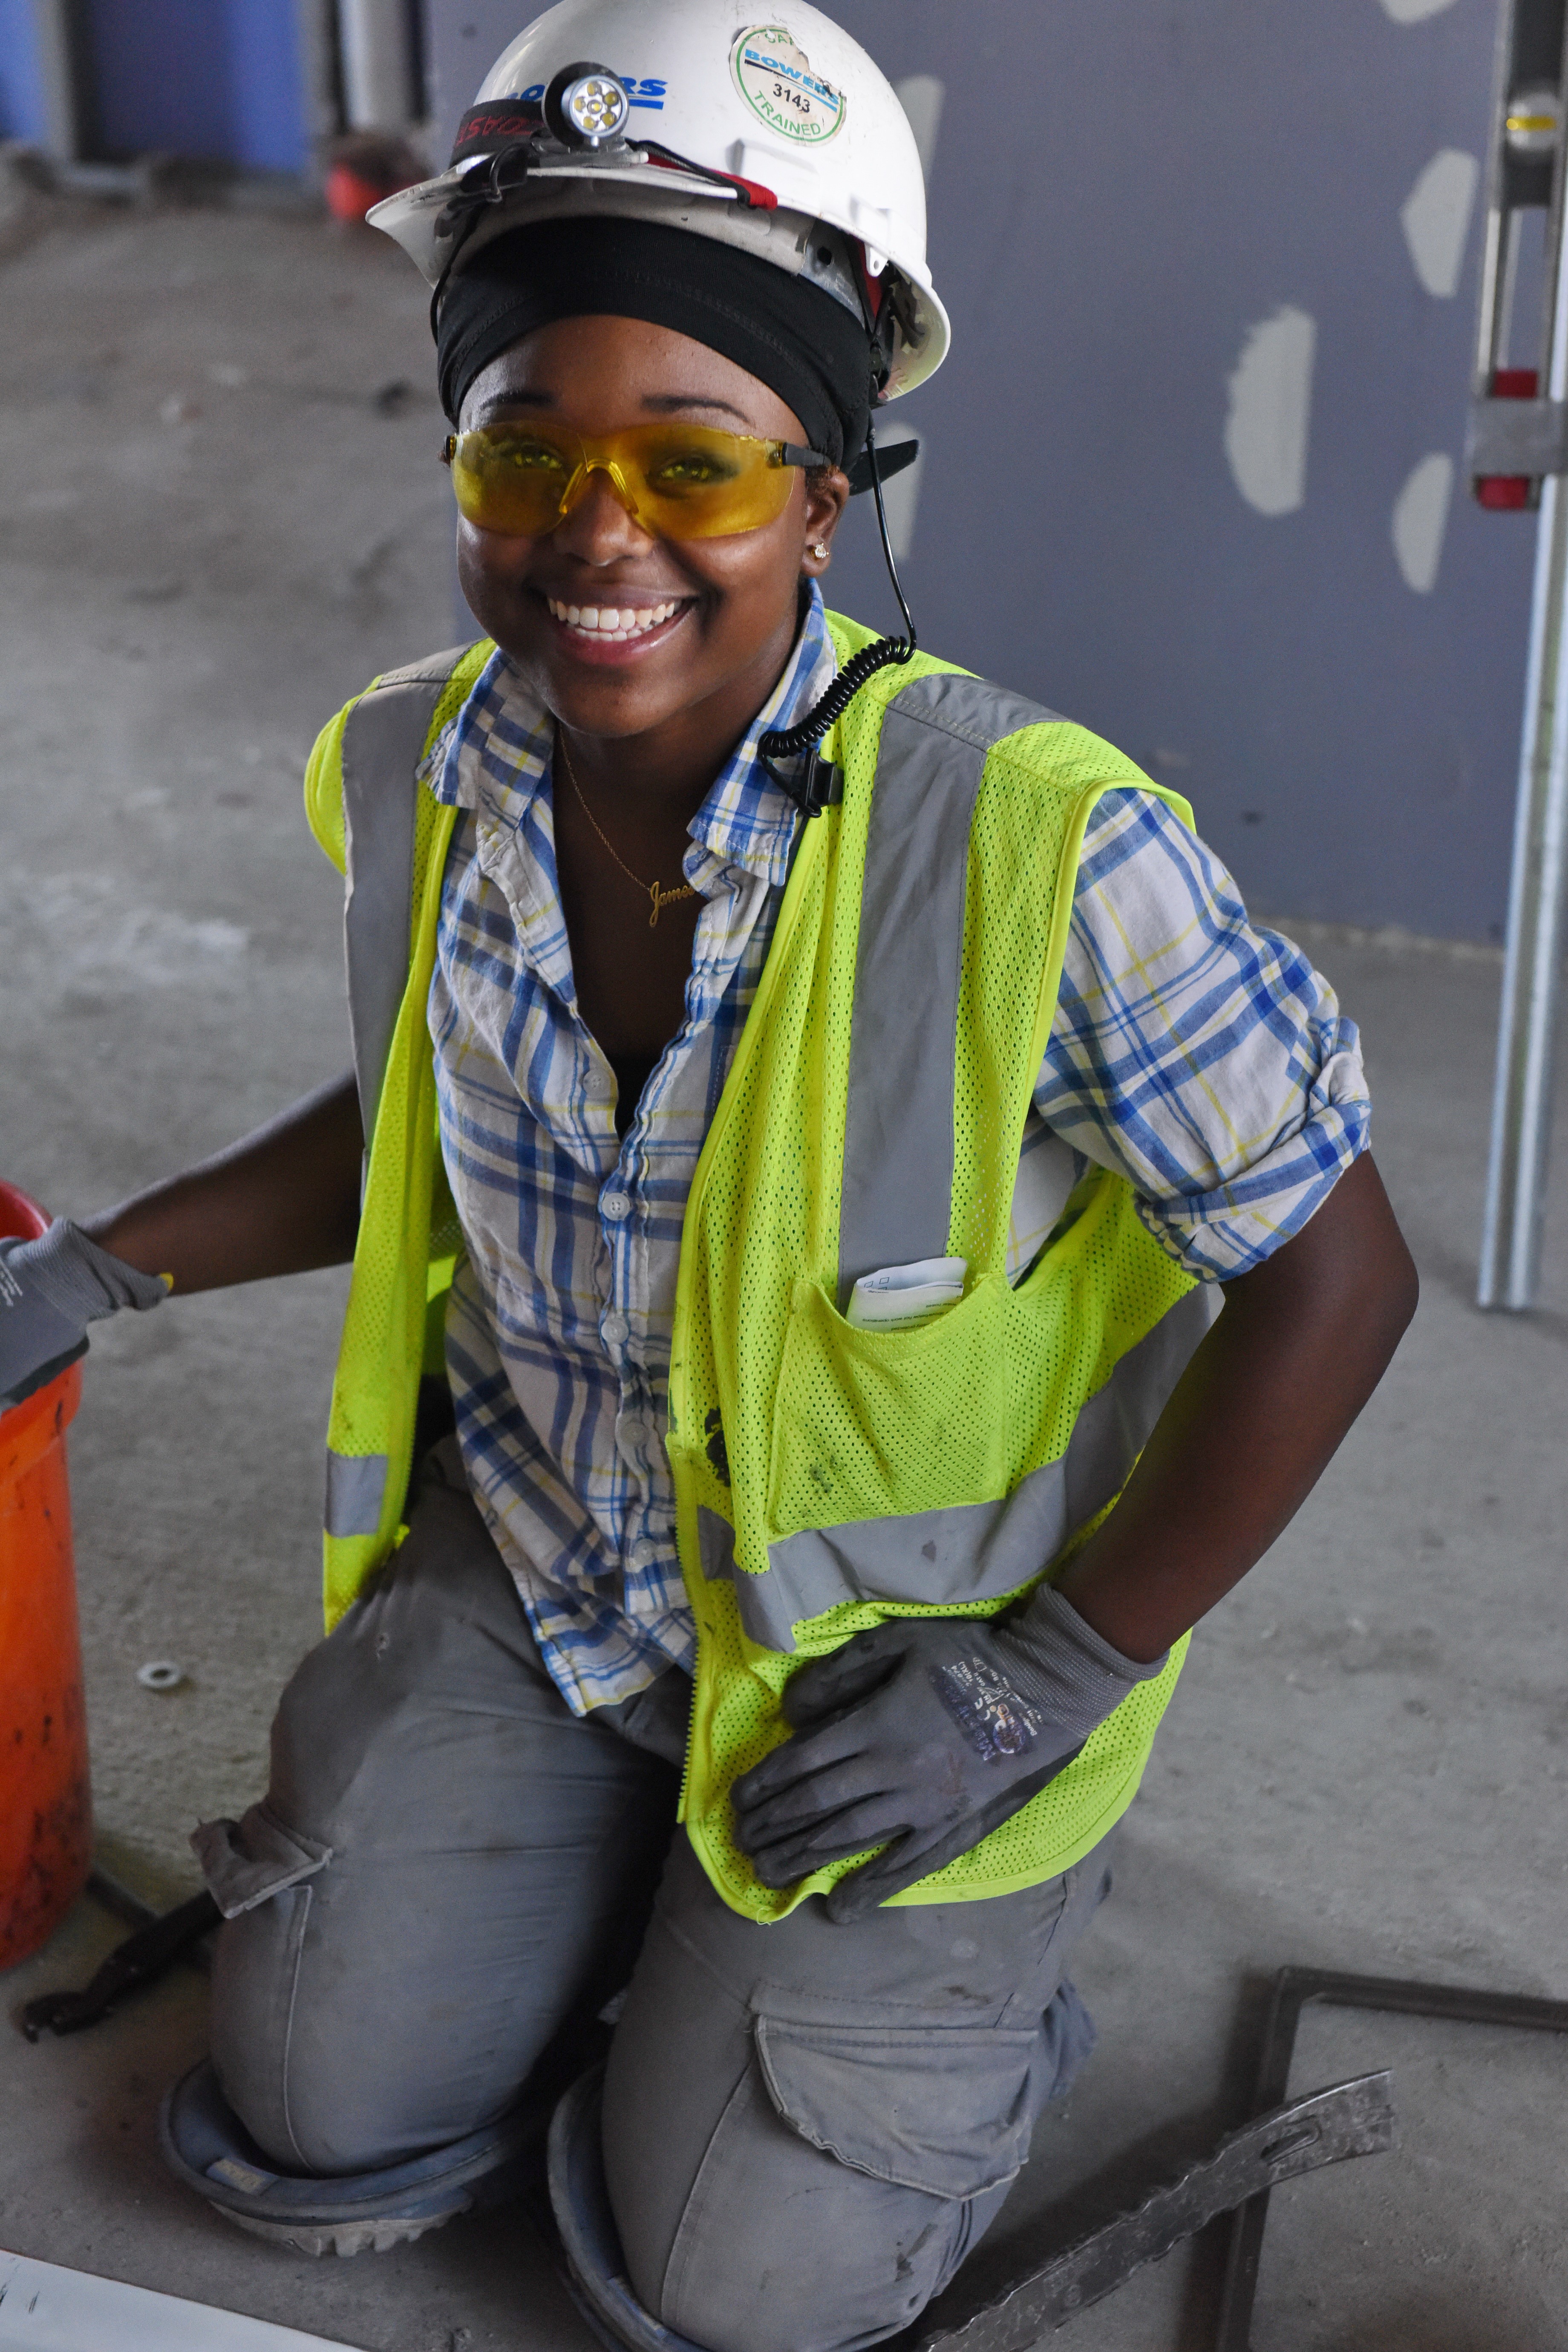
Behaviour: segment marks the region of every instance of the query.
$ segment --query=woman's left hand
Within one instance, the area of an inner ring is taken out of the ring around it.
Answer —
[[[1058,1595],[1045,1587],[1010,1621],[921,1617],[889,1621],[800,1669],[785,1688],[782,1710],[795,1735],[733,1784],[736,1836],[765,1885],[785,1887],[826,1864],[879,1845],[884,1850],[839,1882],[826,1899],[828,1914],[838,1924],[854,1919],[963,1853],[1021,1808],[1076,1756],[1088,1736],[1144,1675],[1160,1670],[1118,1658]]]

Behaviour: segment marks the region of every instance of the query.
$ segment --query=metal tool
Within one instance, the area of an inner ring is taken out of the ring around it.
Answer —
[[[85,1990],[46,1992],[24,2005],[16,2021],[25,2038],[36,2042],[46,2030],[58,2036],[79,2031],[107,2016],[122,1999],[158,1980],[183,1957],[203,1966],[200,1940],[220,1923],[217,1905],[205,1890],[165,1915],[158,1914],[97,1866],[89,1876],[87,1890],[112,1913],[133,1926],[135,1931],[110,1952]]]
[[[1446,2021],[1568,2034],[1568,2002],[1458,1987],[1288,1967],[1276,1976],[1255,2095],[1271,2119],[1287,2086],[1301,2010],[1309,2003],[1407,2014]],[[1239,2207],[1233,2222],[1215,2352],[1249,2352],[1250,2326],[1268,2207],[1269,2183]]]
[[[1563,268],[1564,192],[1563,159],[1564,0],[1503,0],[1495,82],[1476,369],[1467,466],[1478,503],[1494,510],[1539,509],[1539,519],[1487,1197],[1478,1295],[1481,1307],[1528,1309],[1536,1298],[1549,1139],[1568,831],[1568,274]],[[1521,232],[1526,213],[1546,215],[1540,311],[1519,365],[1511,364]]]
[[[1266,2194],[1273,2186],[1351,2158],[1383,2152],[1395,2144],[1391,2075],[1382,2071],[1352,2079],[1272,2109],[1222,2141],[1215,2152],[1131,2210],[1048,2260],[960,2322],[918,2339],[917,2352],[1026,2352],[1045,2335],[1124,2284],[1142,2266],[1163,2256],[1219,2215]]]

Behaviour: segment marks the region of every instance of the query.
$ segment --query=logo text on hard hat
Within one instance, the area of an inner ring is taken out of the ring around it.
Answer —
[[[768,128],[799,144],[818,144],[837,133],[847,110],[844,93],[812,71],[809,59],[783,25],[758,26],[740,34],[731,55],[735,84],[752,110]]]

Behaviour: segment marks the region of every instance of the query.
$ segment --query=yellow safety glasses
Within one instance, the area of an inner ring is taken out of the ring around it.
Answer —
[[[533,537],[547,535],[585,494],[594,473],[605,475],[630,516],[650,535],[677,541],[726,536],[755,530],[778,518],[791,497],[792,468],[826,467],[831,460],[808,447],[687,423],[659,422],[628,426],[605,436],[584,437],[552,423],[530,421],[498,424],[448,436],[444,448],[460,511],[472,524],[499,533]]]

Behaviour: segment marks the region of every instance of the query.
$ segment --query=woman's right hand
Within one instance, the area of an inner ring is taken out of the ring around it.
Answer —
[[[355,1249],[363,1140],[355,1081],[352,1074],[331,1082],[216,1156],[78,1224],[60,1218],[35,1241],[0,1241],[0,1409],[30,1391],[84,1350],[88,1324],[125,1307],[145,1309],[167,1296],[236,1285],[350,1261]]]
[[[164,1277],[146,1275],[103,1249],[68,1219],[56,1219],[41,1237],[0,1241],[0,1408],[20,1401],[85,1350],[88,1326],[126,1307],[142,1310],[161,1303],[168,1291]]]

